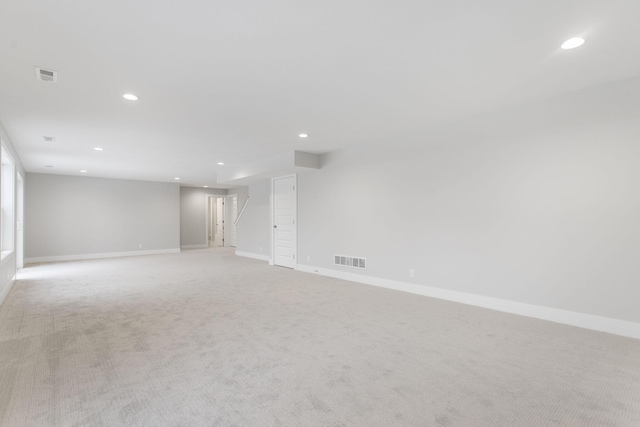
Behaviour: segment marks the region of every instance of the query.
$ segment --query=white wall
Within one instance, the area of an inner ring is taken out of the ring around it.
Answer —
[[[238,215],[245,204],[249,197],[249,186],[239,186],[237,187],[231,188],[227,190],[227,195],[236,195],[237,197]]]
[[[3,302],[10,290],[15,280],[16,270],[16,250],[1,261],[0,266],[0,305]],[[2,145],[11,156],[15,163],[16,175],[14,178],[14,183],[16,183],[16,188],[14,188],[16,196],[16,201],[18,200],[17,183],[17,173],[21,173],[24,178],[25,173],[20,160],[13,146],[9,137],[1,123],[0,124],[0,138]],[[20,232],[20,230],[17,230],[16,235]],[[13,217],[17,219],[17,215]],[[13,248],[17,248],[16,244]]]
[[[179,184],[28,173],[26,178],[25,205],[25,262],[61,259],[83,258],[106,254],[125,254],[179,251],[180,231],[180,201]]]
[[[227,195],[227,190],[223,189],[188,187],[180,187],[180,247],[185,248],[208,247],[206,232],[207,210],[207,196],[212,195]]]
[[[298,260],[311,266],[425,286],[640,323],[640,267],[640,193],[637,186],[640,181],[640,77],[540,102],[400,136],[392,141],[374,142],[325,155],[323,168],[317,172],[298,175]],[[268,232],[258,235],[257,229],[269,230],[269,210],[255,205],[255,212],[240,224],[238,250],[251,252],[268,241]],[[368,269],[358,270],[332,265],[334,253],[367,258]],[[252,185],[250,198],[268,201],[269,185]],[[409,278],[409,268],[415,269],[415,278]]]

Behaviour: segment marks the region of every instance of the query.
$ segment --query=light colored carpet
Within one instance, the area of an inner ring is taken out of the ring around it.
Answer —
[[[269,266],[263,262],[237,257],[223,248],[164,255],[38,265],[27,268],[0,309],[0,426],[553,426],[640,426],[640,341]]]

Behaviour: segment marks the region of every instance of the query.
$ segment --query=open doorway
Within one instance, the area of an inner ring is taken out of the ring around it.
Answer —
[[[237,216],[237,195],[229,195],[227,196],[209,196],[207,199],[207,239],[209,247],[235,247],[236,243],[236,232],[235,219]]]

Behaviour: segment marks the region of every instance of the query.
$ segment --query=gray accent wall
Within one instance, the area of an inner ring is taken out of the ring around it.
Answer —
[[[197,187],[180,187],[180,246],[184,248],[200,246],[204,247],[208,246],[206,231],[207,211],[206,201],[209,195],[225,196],[228,190],[220,189]]]
[[[640,194],[638,190],[640,149],[640,79],[636,78],[518,107],[371,142],[325,155],[321,171],[298,174],[298,260],[306,265],[570,311],[640,323],[640,268]],[[251,211],[238,226],[238,251],[257,253],[257,248],[269,243],[269,185],[268,181],[250,186]],[[366,271],[333,265],[333,254],[367,258]],[[409,269],[415,269],[415,277],[409,277]]]
[[[178,184],[30,173],[26,177],[25,206],[25,259],[145,251],[180,250],[180,192]]]

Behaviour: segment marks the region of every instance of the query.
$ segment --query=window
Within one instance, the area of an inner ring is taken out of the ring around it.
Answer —
[[[2,258],[12,253],[15,248],[15,231],[14,227],[15,211],[15,164],[11,156],[10,156],[3,147],[0,153],[1,159],[0,186],[1,184],[1,201],[0,222],[1,227],[0,231]]]

